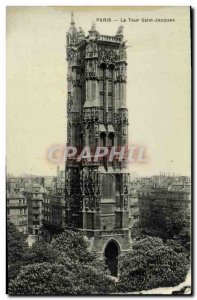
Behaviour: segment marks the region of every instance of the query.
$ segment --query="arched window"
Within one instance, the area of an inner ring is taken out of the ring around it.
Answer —
[[[110,147],[114,146],[114,133],[109,133],[108,138],[108,145],[106,146]]]
[[[106,146],[106,135],[103,131],[101,134],[100,132],[99,146],[102,147]]]

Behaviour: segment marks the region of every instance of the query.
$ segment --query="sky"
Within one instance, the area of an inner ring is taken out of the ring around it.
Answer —
[[[87,35],[93,21],[96,21],[96,27],[101,34],[114,35],[120,25],[124,25],[124,38],[127,42],[128,71],[127,76],[127,104],[129,111],[129,144],[146,147],[147,162],[129,164],[129,171],[138,176],[149,176],[161,173],[172,173],[184,175],[190,175],[191,163],[191,107],[190,30],[190,14],[189,7],[129,7],[125,8],[103,7],[7,7],[7,14],[7,109],[7,155],[6,160],[7,172],[16,175],[28,174],[45,175],[56,175],[57,164],[51,163],[47,158],[48,151],[52,145],[64,145],[66,141],[66,112],[67,90],[66,33],[70,25],[70,13],[74,12],[76,26],[82,27]],[[174,18],[175,22],[142,22],[142,18]],[[97,18],[111,18],[111,22],[97,22]],[[140,20],[137,22],[129,22],[128,18]],[[127,22],[121,22],[124,18]],[[63,162],[60,168],[64,167]]]

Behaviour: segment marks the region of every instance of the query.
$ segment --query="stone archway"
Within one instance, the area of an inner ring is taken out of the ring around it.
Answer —
[[[105,248],[104,254],[106,259],[106,264],[112,276],[117,277],[118,273],[118,257],[120,250],[118,243],[114,240],[112,240],[108,242]]]

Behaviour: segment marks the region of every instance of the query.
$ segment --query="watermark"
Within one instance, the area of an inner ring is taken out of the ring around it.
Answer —
[[[83,162],[96,163],[102,162],[104,160],[110,163],[115,162],[135,163],[133,162],[141,163],[145,163],[148,159],[146,155],[146,147],[144,146],[130,145],[132,146],[98,146],[95,148],[88,146],[83,147],[83,148],[59,144],[60,145],[54,145],[49,148],[47,152],[47,159],[50,163],[55,164],[59,164],[64,163],[69,160],[75,161],[77,163]]]

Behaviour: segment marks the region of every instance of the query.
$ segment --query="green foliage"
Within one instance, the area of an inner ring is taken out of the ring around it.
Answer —
[[[184,212],[185,211],[177,212],[179,213],[172,211],[173,212],[168,212],[167,210],[159,208],[160,207],[153,207],[155,208],[151,210],[150,215],[148,213],[146,218],[145,214],[142,220],[141,218],[140,225],[140,226],[143,230],[145,234],[149,234],[152,233],[152,235],[157,235],[163,238],[172,238],[176,233],[177,235],[178,227],[184,226],[185,224],[181,225],[181,219],[179,222],[179,219]]]
[[[62,253],[73,260],[76,260],[82,263],[88,263],[94,260],[97,256],[93,252],[87,251],[89,244],[84,238],[83,235],[77,232],[67,230],[62,233],[58,235],[54,241],[52,243],[52,247],[61,253]]]
[[[27,250],[25,255],[24,260],[25,265],[37,263],[49,262],[53,263],[57,257],[58,256],[58,252],[57,251],[50,243],[43,241],[36,241],[32,246],[32,247]]]
[[[73,280],[75,277],[76,286],[78,285],[79,289],[77,294],[107,294],[115,292],[116,288],[114,282],[105,272],[102,268],[96,267],[89,265],[83,265],[85,266],[80,266],[80,271],[79,269],[77,273],[73,274],[74,275]]]
[[[25,236],[16,229],[15,225],[9,222],[7,224],[7,241],[8,259],[8,264],[17,262],[18,261],[23,260],[24,256],[25,253],[28,247],[27,243],[25,240]]]
[[[183,210],[173,211],[169,212],[165,210],[157,208],[154,208],[154,212],[153,210],[150,217],[149,215],[146,220],[145,218],[136,224],[134,230],[135,235],[132,237],[138,238],[142,238],[148,235],[151,236],[162,238],[164,242],[167,240],[175,240],[183,247],[184,247],[183,251],[190,251],[190,220],[191,214],[189,210]]]
[[[183,253],[185,252],[185,248],[176,240],[170,239],[165,241],[165,245],[166,245],[172,248],[175,252],[179,253]]]
[[[16,229],[15,225],[9,222],[7,224],[7,244],[8,264],[8,282],[16,277],[18,274],[22,265],[23,265],[26,252],[28,248],[27,242],[25,240],[25,236]]]
[[[82,234],[72,231],[67,230],[56,236],[55,240],[49,243],[42,241],[35,242],[31,248],[28,248],[24,237],[15,229],[14,225],[10,224],[8,232],[9,264],[9,276],[11,280],[9,286],[9,294],[14,295],[70,295],[107,294],[116,292],[117,288],[106,269],[105,262],[97,257],[96,253],[88,251],[89,241],[85,240]],[[187,257],[186,245],[189,247],[190,235],[188,218],[182,215],[174,214],[170,217],[166,216],[163,230],[166,230],[162,237],[164,242],[160,238],[154,237],[144,237],[142,228],[140,228],[140,224],[136,224],[136,240],[133,244],[131,252],[121,256],[119,262],[120,274],[120,283],[118,284],[118,290],[122,292],[128,292],[167,286],[173,286],[178,284],[183,281],[187,273],[189,261]],[[159,229],[164,220],[160,221]],[[172,235],[167,231],[173,231]]]
[[[24,265],[23,261],[16,261],[15,263],[13,262],[7,265],[8,282],[8,286],[9,284],[9,282],[17,277],[20,271],[22,266]]]
[[[175,252],[172,248],[164,244],[161,239],[158,238],[148,237],[136,242],[133,245],[132,251],[120,257],[119,265],[120,269],[120,280],[119,289],[121,292],[136,291],[151,289],[158,287],[163,287],[174,286],[180,283],[184,280],[188,270],[188,266],[189,262],[184,254]]]
[[[178,237],[177,237],[180,242],[185,248],[188,252],[189,255],[190,249],[190,245],[191,243],[190,238],[191,232],[190,228],[182,228],[178,235]]]
[[[65,292],[68,292],[72,285],[69,281],[68,277],[69,273],[63,265],[46,263],[39,264],[34,264],[24,267],[15,281],[11,281],[9,288],[9,295],[39,295],[60,294]]]
[[[115,284],[110,278],[105,270],[105,265],[103,261],[99,259],[95,253],[88,251],[88,243],[81,234],[71,231],[66,231],[59,235],[58,235],[52,243],[40,242],[35,243],[32,248],[28,250],[25,259],[26,266],[21,269],[21,271],[15,280],[11,281],[9,288],[9,294],[16,295],[47,295],[88,294],[102,294],[112,293],[115,288]]]
[[[73,268],[69,270],[68,265],[56,263],[51,264],[47,263],[42,263],[40,264],[35,264],[24,267],[19,275],[16,280],[11,282],[10,287],[10,295],[68,295],[99,294],[113,292],[114,286],[112,280],[102,275],[104,274],[90,266],[81,266],[79,265],[77,269]]]
[[[136,221],[133,225],[131,229],[131,235],[132,239],[138,239],[142,237],[143,237],[143,227],[140,222],[141,221]]]

